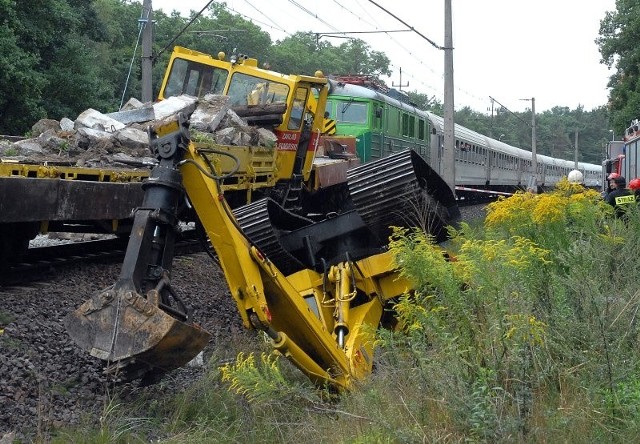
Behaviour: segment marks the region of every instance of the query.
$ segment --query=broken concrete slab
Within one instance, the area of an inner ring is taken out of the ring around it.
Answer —
[[[117,132],[115,135],[116,140],[122,145],[136,149],[142,149],[147,150],[149,143],[149,138],[147,133],[138,129],[127,127]]]
[[[161,120],[172,116],[181,112],[188,116],[192,114],[196,107],[198,100],[196,97],[185,95],[171,97],[154,104],[153,107],[155,115],[155,120]]]
[[[74,127],[77,131],[82,128],[99,130],[113,133],[125,127],[126,125],[94,109],[90,108],[80,114],[75,121]]]
[[[257,128],[258,138],[258,145],[273,148],[276,144],[278,139],[276,135],[271,131],[264,128]]]
[[[73,131],[74,129],[74,121],[66,117],[65,117],[60,120],[60,128],[64,131]]]
[[[145,103],[144,103],[137,99],[133,97],[132,97],[121,107],[120,111],[124,111],[137,109],[141,108],[145,106]],[[148,105],[151,106],[151,104]]]
[[[155,119],[155,114],[154,109],[152,105],[148,105],[140,108],[127,110],[106,114],[106,116],[110,117],[126,125],[133,123],[141,123],[151,121]]]
[[[246,120],[228,107],[228,96],[210,95],[201,103],[193,96],[184,95],[169,98],[153,105],[132,99],[126,105],[127,109],[116,113],[104,114],[91,108],[80,114],[75,122],[65,117],[59,122],[49,119],[39,124],[38,131],[43,131],[40,137],[25,142],[20,146],[14,143],[0,149],[4,157],[9,151],[11,160],[26,158],[30,161],[54,161],[74,162],[77,166],[94,167],[102,167],[117,164],[139,165],[140,161],[132,161],[131,158],[140,159],[148,165],[153,163],[149,149],[147,128],[175,118],[176,113],[182,112],[190,120],[193,133],[200,133],[199,138],[224,145],[259,146],[274,147],[278,137],[270,130],[256,126],[249,126]],[[258,107],[244,107],[239,110],[250,116],[269,111]],[[145,120],[151,116],[146,114],[152,111],[154,117],[150,120]],[[116,119],[132,121],[126,124]],[[204,128],[200,131],[193,126]],[[128,119],[137,114],[137,118]]]
[[[35,154],[43,154],[45,151],[42,146],[38,143],[36,139],[28,139],[20,141],[13,144],[13,146],[17,151],[19,155],[23,155],[27,156]]]

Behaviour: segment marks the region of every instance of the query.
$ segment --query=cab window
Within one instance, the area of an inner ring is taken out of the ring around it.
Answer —
[[[162,95],[165,98],[186,94],[198,97],[202,97],[206,94],[223,94],[228,74],[227,70],[181,59],[175,59],[172,65],[168,80]]]
[[[296,88],[296,90],[294,99],[287,128],[290,130],[296,130],[300,128],[303,118],[305,108],[306,100],[308,93],[308,89],[303,87]]]
[[[240,73],[235,73],[232,77],[229,87],[228,94],[231,106],[256,105],[278,103],[286,103],[287,97],[289,93],[289,86],[285,84],[270,81],[263,78],[255,77]]]

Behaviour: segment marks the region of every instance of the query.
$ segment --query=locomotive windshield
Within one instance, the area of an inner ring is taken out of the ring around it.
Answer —
[[[338,122],[357,123],[363,124],[367,122],[367,103],[359,103],[351,101],[342,101],[338,103],[337,110],[337,114],[336,118]]]

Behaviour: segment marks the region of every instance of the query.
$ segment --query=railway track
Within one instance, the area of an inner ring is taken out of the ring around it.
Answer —
[[[108,263],[121,262],[124,257],[128,242],[128,237],[117,237],[108,239],[96,240],[30,248],[18,263],[9,265],[0,271],[0,287],[20,285],[46,280],[54,276],[57,267],[83,263]],[[202,244],[194,230],[187,230],[182,233],[175,247],[176,256],[196,253],[204,251]]]
[[[58,267],[82,263],[117,263],[122,261],[126,252],[128,237],[117,237],[113,238],[29,248],[19,262],[0,269],[0,287],[15,286],[44,281],[53,278]],[[195,229],[190,229],[183,232],[176,246],[176,255],[184,255],[206,251]],[[485,205],[494,199],[488,199],[481,203],[475,201],[459,202],[463,220],[469,221],[473,219],[483,218]]]

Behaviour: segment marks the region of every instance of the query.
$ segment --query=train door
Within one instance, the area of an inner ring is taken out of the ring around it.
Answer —
[[[419,117],[418,122],[418,151],[421,157],[425,159],[429,159],[429,145],[428,120]]]
[[[442,165],[443,143],[443,138],[441,134],[438,134],[436,127],[431,127],[430,142],[431,149],[430,158],[430,165],[438,174],[442,174],[443,170]]]
[[[519,186],[522,182],[522,180],[523,168],[524,160],[519,158],[515,160],[516,164],[516,182]]]
[[[384,143],[382,147],[382,155],[386,156],[398,151],[399,147],[400,135],[402,130],[401,113],[399,109],[388,105],[385,105],[384,131],[385,135]]]
[[[371,154],[376,153],[377,158],[381,157],[382,150],[385,142],[386,127],[385,127],[388,116],[383,103],[371,102],[371,124],[371,133],[370,150]]]
[[[493,167],[496,163],[496,152],[491,150],[486,149],[486,157],[485,172],[485,186],[488,186],[492,184],[492,180],[491,173]]]

